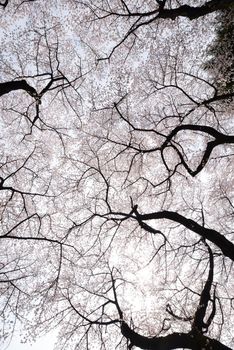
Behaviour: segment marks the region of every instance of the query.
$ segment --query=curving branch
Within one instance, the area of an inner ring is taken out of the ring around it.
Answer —
[[[162,150],[164,150],[168,144],[172,141],[173,137],[179,133],[179,132],[184,130],[197,131],[201,132],[213,137],[215,139],[209,142],[208,141],[205,151],[201,160],[199,164],[195,170],[192,170],[185,161],[183,156],[176,146],[170,144],[175,150],[179,156],[182,164],[191,176],[195,176],[204,168],[207,163],[214,148],[219,145],[226,144],[234,144],[234,135],[226,135],[218,131],[212,127],[203,125],[196,125],[188,124],[186,125],[181,125],[177,127],[167,136],[166,140],[162,146]]]
[[[205,336],[202,334],[194,332],[184,333],[175,333],[168,335],[164,337],[148,337],[140,335],[130,328],[126,322],[122,322],[121,329],[122,335],[127,338],[130,342],[130,347],[135,346],[142,349],[153,350],[171,350],[181,348],[196,350],[201,349],[226,350],[232,350],[218,341]]]
[[[144,223],[144,221],[147,221],[163,219],[167,219],[177,223],[181,225],[199,235],[202,239],[207,240],[213,243],[222,251],[223,255],[229,258],[234,262],[234,244],[230,241],[224,236],[216,230],[207,228],[199,224],[195,221],[187,218],[180,214],[176,212],[166,210],[162,211],[145,214],[140,214],[138,210],[138,206],[136,204],[129,214],[121,212],[111,212],[106,215],[110,220],[117,220],[121,221],[125,220],[129,218],[134,219],[139,223],[139,226],[150,233],[161,234],[162,231],[156,230],[149,225]]]
[[[160,152],[163,160],[164,158],[163,151],[168,147],[172,147],[177,154],[180,160],[179,165],[181,164],[191,176],[195,177],[199,173],[201,172],[208,162],[214,148],[220,145],[229,144],[234,144],[234,135],[227,135],[220,132],[214,128],[209,126],[203,125],[184,124],[176,127],[167,135],[154,129],[149,129],[136,127],[133,123],[124,116],[119,107],[119,102],[120,104],[125,97],[125,95],[118,103],[114,103],[114,107],[120,118],[131,127],[132,130],[138,132],[150,133],[154,134],[160,138],[162,137],[166,140],[161,144],[154,147],[148,148],[143,148],[143,147],[125,143],[118,142],[110,139],[107,140],[114,143],[130,149],[139,154],[147,153]],[[182,131],[187,131],[185,130],[194,131],[198,131],[215,139],[207,142],[206,148],[200,161],[197,167],[193,170],[186,162],[185,157],[179,149],[177,144],[174,142],[173,138]],[[214,102],[227,99],[232,99],[234,95],[232,92],[227,94],[219,95],[216,94],[210,98],[199,103],[195,101],[196,107],[203,105],[209,108],[211,103]],[[167,167],[166,161],[164,161],[164,162]]]
[[[0,3],[0,6],[4,7],[2,8],[5,9],[8,4],[9,0],[5,0],[5,1]]]
[[[206,228],[195,221],[187,218],[181,215],[176,212],[170,211],[161,211],[153,213],[145,214],[140,214],[138,213],[135,217],[137,221],[142,220],[140,221],[145,221],[161,219],[168,219],[172,221],[176,222],[182,225],[197,234],[204,239],[208,240],[216,245],[221,250],[224,255],[234,261],[234,244],[230,241],[227,238],[217,231],[212,229]]]

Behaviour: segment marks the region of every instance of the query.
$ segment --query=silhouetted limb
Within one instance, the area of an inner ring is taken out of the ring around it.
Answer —
[[[197,332],[181,333],[175,333],[162,337],[148,337],[140,335],[130,328],[126,322],[122,322],[121,329],[122,335],[127,338],[130,342],[131,346],[135,346],[141,349],[154,350],[171,350],[181,348],[196,350],[204,349],[223,350],[230,350],[232,349],[222,344],[218,341],[205,336],[202,334]]]
[[[213,281],[214,269],[214,261],[213,254],[211,249],[207,243],[204,244],[208,247],[209,257],[209,271],[206,283],[205,284],[201,294],[199,304],[196,311],[192,328],[197,330],[202,333],[206,332],[213,319],[215,315],[215,297],[214,295],[213,308],[210,317],[208,318],[208,322],[204,322],[209,301],[211,301],[211,294],[210,294]],[[204,331],[202,330],[205,329]]]
[[[162,211],[145,214],[140,214],[135,208],[134,212],[135,216],[131,216],[131,218],[135,218],[138,221],[139,225],[147,231],[146,225],[142,225],[142,222],[151,220],[166,219],[176,222],[182,225],[188,229],[196,233],[204,239],[208,240],[216,245],[223,252],[224,256],[229,257],[234,262],[234,244],[230,241],[224,236],[220,233],[218,231],[207,228],[199,224],[195,221],[187,218],[183,216],[176,212],[170,211],[165,211],[167,210]],[[123,216],[130,216],[126,214],[122,213]],[[116,214],[121,215],[120,212]]]
[[[198,131],[205,134],[212,136],[214,140],[208,142],[205,151],[201,160],[196,169],[192,170],[185,161],[183,156],[176,146],[173,146],[173,144],[170,144],[175,150],[180,158],[182,164],[191,176],[195,176],[204,168],[207,163],[214,148],[219,145],[226,144],[234,144],[234,135],[226,135],[218,131],[212,127],[204,125],[196,125],[188,124],[186,125],[181,125],[177,127],[167,136],[166,140],[162,146],[162,150],[171,142],[173,137],[178,133],[183,130]]]
[[[37,95],[37,91],[24,80],[20,80],[18,81],[12,81],[1,83],[0,84],[0,96],[1,96],[15,90],[23,90],[27,92],[30,95],[34,97],[38,96]]]

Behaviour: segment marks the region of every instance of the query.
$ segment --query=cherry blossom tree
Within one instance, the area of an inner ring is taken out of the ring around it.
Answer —
[[[4,345],[20,322],[25,326],[24,337],[32,338],[55,329],[60,331],[56,348],[87,349],[232,349],[234,342],[232,333],[233,316],[233,263],[234,259],[233,224],[233,154],[234,132],[231,118],[233,109],[233,92],[220,90],[204,67],[207,49],[214,34],[213,19],[219,10],[232,11],[233,1],[127,1],[49,1],[44,5],[39,1],[7,1],[1,4],[5,16],[0,18],[5,31],[0,60],[1,147],[0,180],[1,208],[0,312],[2,320],[1,338]],[[14,26],[9,25],[11,17],[15,19]]]

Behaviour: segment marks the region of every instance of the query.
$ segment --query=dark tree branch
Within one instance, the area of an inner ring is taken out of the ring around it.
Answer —
[[[206,239],[215,244],[223,252],[224,256],[229,257],[234,262],[234,244],[217,231],[216,230],[208,229],[191,219],[189,219],[181,215],[176,212],[168,211],[162,211],[153,213],[145,214],[139,214],[135,209],[135,214],[136,214],[135,218],[139,223],[140,227],[142,221],[156,220],[161,219],[168,219],[172,221],[176,222],[182,225],[192,231],[196,233],[204,239]]]
[[[0,5],[1,6],[5,9],[8,4],[9,0],[4,0],[6,1],[2,3],[1,1]]]
[[[181,125],[175,128],[170,134],[164,144],[165,146],[168,142],[172,141],[171,140],[179,131],[184,130],[199,131],[207,134],[213,137],[217,140],[218,144],[225,143],[234,143],[234,136],[232,135],[226,135],[221,133],[212,127],[203,125],[196,125],[188,124],[186,125]]]
[[[5,2],[1,3],[0,2],[0,6],[2,6],[4,10],[8,5],[9,4],[9,0],[5,0]],[[17,7],[17,9],[22,5],[25,3],[29,2],[33,2],[37,0],[23,0]]]
[[[1,83],[0,84],[0,96],[1,96],[15,90],[23,90],[27,92],[30,95],[34,97],[37,97],[37,91],[24,80],[21,80],[17,81],[12,81]]]
[[[227,9],[231,9],[234,5],[234,1],[232,0],[212,0],[208,1],[203,5],[199,7],[195,7],[187,5],[183,5],[175,9],[166,9],[164,8],[159,11],[158,18],[170,19],[174,20],[178,17],[181,17],[179,16],[190,18],[188,19],[193,20],[206,15],[212,13],[216,11]]]
[[[218,95],[219,94],[215,93],[214,96],[206,100],[205,100],[201,103],[202,105],[206,105],[210,104],[214,102],[226,100],[232,100],[234,97],[234,93],[232,92],[228,92],[230,93],[226,93]]]
[[[197,7],[186,5],[182,5],[176,8],[171,8],[169,9],[165,8],[166,1],[165,0],[161,1],[157,1],[158,7],[150,11],[142,12],[141,11],[131,12],[124,2],[122,0],[124,12],[113,11],[109,9],[107,11],[105,8],[105,15],[101,16],[96,15],[100,19],[104,19],[110,16],[133,18],[135,17],[136,19],[122,39],[119,43],[115,45],[108,56],[103,58],[98,59],[98,61],[110,59],[113,54],[117,48],[123,44],[131,35],[136,35],[135,33],[140,27],[147,26],[151,24],[159,19],[167,19],[174,20],[179,17],[185,17],[192,20],[202,17],[217,11],[223,10],[232,9],[234,5],[234,0],[211,0],[206,2],[202,5]],[[94,13],[96,11],[92,10]]]
[[[209,126],[203,125],[198,125],[188,124],[180,125],[174,128],[167,136],[153,129],[146,129],[137,127],[130,121],[126,118],[120,110],[118,104],[120,103],[115,103],[114,107],[121,119],[127,123],[134,131],[152,132],[161,137],[164,137],[165,139],[161,146],[144,149],[144,148],[134,146],[130,144],[121,143],[116,141],[108,140],[115,143],[132,149],[137,152],[142,153],[150,153],[160,151],[163,159],[163,152],[166,148],[168,146],[172,147],[178,155],[181,163],[189,174],[194,177],[203,170],[210,158],[212,152],[215,147],[224,144],[234,144],[234,135],[226,135],[220,132],[214,128]],[[214,140],[207,142],[207,145],[201,160],[195,170],[191,169],[189,165],[187,164],[183,155],[173,141],[173,139],[180,131],[184,131],[186,130],[193,131],[197,131],[210,136],[214,138]],[[207,105],[213,102],[226,99],[229,99],[233,97],[233,93],[227,93],[229,94],[216,95],[209,99],[203,101],[200,105]]]
[[[209,316],[209,324],[204,321],[209,301],[211,300],[211,296],[210,294],[213,281],[214,269],[214,261],[213,254],[211,249],[207,243],[205,243],[208,249],[209,255],[209,271],[206,283],[205,284],[201,294],[199,304],[195,314],[194,320],[192,328],[198,330],[198,331],[203,333],[203,329],[204,327],[206,332],[214,316],[213,314],[211,319]]]
[[[121,329],[123,336],[127,338],[131,342],[131,346],[135,346],[142,349],[153,350],[170,350],[182,348],[190,349],[194,350],[207,349],[209,348],[215,350],[230,350],[232,349],[222,344],[218,341],[205,336],[200,333],[196,332],[184,333],[175,333],[168,335],[164,337],[152,337],[152,338],[140,335],[130,328],[126,322],[122,322]]]
[[[168,135],[166,140],[162,146],[162,150],[170,143],[172,139],[178,132],[183,130],[198,131],[209,135],[215,138],[215,140],[208,142],[204,153],[201,161],[195,170],[192,170],[185,161],[183,156],[176,146],[173,146],[180,158],[181,162],[191,176],[195,176],[204,168],[207,163],[212,152],[215,147],[222,144],[234,144],[234,136],[232,135],[226,135],[221,133],[215,129],[211,127],[203,125],[195,125],[190,124],[186,125],[181,125],[177,127]]]
[[[174,318],[181,321],[192,321],[193,319],[193,317],[192,316],[184,317],[180,316],[176,314],[175,314],[170,305],[171,304],[167,304],[166,307],[166,311]]]

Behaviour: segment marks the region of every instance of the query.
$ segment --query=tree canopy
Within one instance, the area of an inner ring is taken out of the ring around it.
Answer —
[[[57,349],[111,350],[132,349],[172,350],[176,349],[209,350],[229,350],[233,348],[234,296],[233,268],[234,254],[233,211],[234,206],[233,165],[234,125],[232,121],[233,107],[233,0],[192,1],[156,0],[48,0],[0,1],[1,43],[0,68],[1,72],[0,91],[1,154],[0,167],[1,222],[0,245],[0,284],[1,346],[8,346],[18,327],[23,327],[23,340],[29,341],[42,334],[58,331]]]
[[[210,71],[213,76],[214,83],[220,91],[227,92],[233,92],[234,66],[233,54],[234,48],[234,11],[233,9],[230,11],[226,10],[220,11],[218,13],[215,20],[217,29],[216,30],[216,38],[211,44],[208,51],[211,57],[204,65],[204,68]]]

